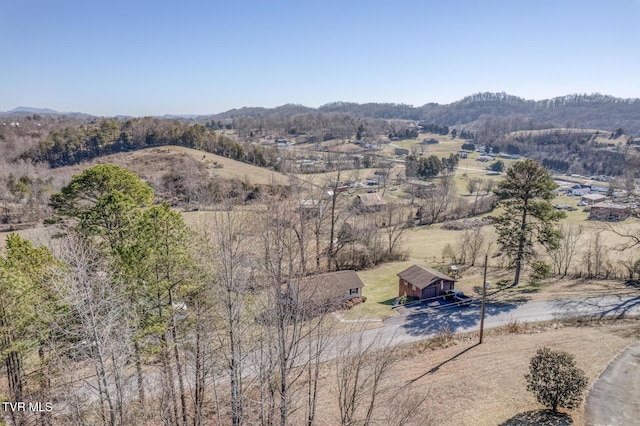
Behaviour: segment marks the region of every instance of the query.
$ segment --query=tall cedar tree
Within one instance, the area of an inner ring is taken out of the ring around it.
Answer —
[[[555,210],[549,200],[554,198],[553,190],[557,187],[549,172],[538,163],[529,159],[515,163],[506,173],[506,178],[500,182],[494,191],[503,210],[502,214],[494,219],[494,224],[499,236],[498,241],[504,254],[515,261],[516,271],[513,285],[518,285],[523,261],[533,258],[535,254],[534,243],[539,243],[549,248],[557,247],[561,236],[559,232],[554,225],[565,216],[564,212]]]

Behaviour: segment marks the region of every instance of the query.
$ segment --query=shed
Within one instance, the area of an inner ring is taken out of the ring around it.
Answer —
[[[409,154],[409,150],[404,148],[395,148],[395,155],[401,156],[402,155],[407,155]]]
[[[590,205],[602,202],[606,199],[606,196],[601,194],[586,194],[581,197],[582,202]]]
[[[360,194],[355,198],[354,203],[355,207],[362,211],[379,211],[386,207],[387,203],[378,192],[373,193],[366,193]]]
[[[612,221],[622,221],[628,218],[631,214],[631,208],[627,206],[619,204],[608,203],[604,204],[593,205],[590,209],[589,220]]]
[[[424,299],[441,296],[448,290],[454,289],[455,279],[445,274],[434,269],[417,265],[413,265],[398,274],[399,280],[399,297],[404,295],[416,297],[420,299]]]

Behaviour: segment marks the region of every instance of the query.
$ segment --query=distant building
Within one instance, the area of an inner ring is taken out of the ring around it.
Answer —
[[[605,196],[601,194],[586,194],[581,197],[581,201],[586,204],[591,205],[595,204],[600,203],[606,200],[606,196]]]
[[[383,209],[387,206],[387,202],[383,199],[379,193],[364,193],[357,196],[354,201],[354,205],[358,210],[363,211],[379,211]]]
[[[409,154],[409,150],[404,148],[395,148],[395,155],[401,156],[402,155],[407,155]]]
[[[589,220],[610,221],[616,222],[618,221],[622,221],[628,218],[631,214],[631,208],[627,206],[623,205],[610,203],[600,204],[592,206],[590,210]]]
[[[490,161],[493,159],[491,156],[483,155],[482,155],[477,157],[477,161],[486,162]]]

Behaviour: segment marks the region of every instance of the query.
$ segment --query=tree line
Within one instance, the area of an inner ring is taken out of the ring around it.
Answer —
[[[22,154],[22,158],[40,162],[47,162],[51,168],[75,164],[104,155],[166,145],[177,145],[201,150],[262,167],[272,167],[275,163],[275,153],[263,147],[243,144],[198,124],[192,125],[173,120],[173,121],[144,118],[121,121],[117,120],[103,120],[96,124],[89,124],[82,126],[68,126],[60,130],[51,131],[35,148]]]
[[[458,166],[459,162],[459,155],[451,153],[448,157],[439,158],[441,157],[433,155],[426,157],[423,156],[409,155],[405,158],[405,172],[407,178],[413,178],[418,177],[426,179],[435,177],[441,174],[452,174]]]

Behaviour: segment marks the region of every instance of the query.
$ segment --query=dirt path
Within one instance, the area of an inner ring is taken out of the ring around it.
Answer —
[[[604,425],[621,426],[640,425],[640,341],[628,347],[611,362],[598,378],[587,396],[585,408],[585,424],[590,425]]]

